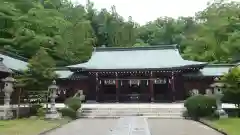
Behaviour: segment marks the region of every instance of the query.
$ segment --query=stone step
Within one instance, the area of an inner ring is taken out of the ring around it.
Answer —
[[[82,112],[182,112],[185,110],[135,110],[137,109],[133,110],[109,110],[111,109],[107,110],[100,110],[102,109],[98,110],[88,110],[82,109]]]
[[[117,109],[111,108],[107,109],[103,108],[105,109],[99,108],[94,109],[96,108],[93,109],[87,108],[82,108],[82,110],[141,110],[145,111],[150,110],[156,111],[163,110],[168,110],[181,111],[185,109],[161,109],[163,108],[159,109],[161,108],[157,109],[149,109],[151,108],[147,109],[139,109],[135,108],[129,109],[130,108],[126,109]]]
[[[81,116],[182,116],[182,114],[176,113],[175,114],[161,113],[157,114],[153,113],[147,113],[143,114],[145,113],[140,114],[136,113],[124,113],[120,114],[106,113],[89,113],[85,114],[87,113],[82,113]]]
[[[135,116],[139,117],[156,118],[182,118],[182,112],[185,110],[182,108],[82,108],[80,117],[87,118],[113,118],[118,117]]]
[[[166,112],[160,112],[156,113],[152,112],[143,112],[145,113],[141,112],[120,112],[122,113],[114,112],[80,112],[83,114],[170,114],[175,115],[173,114],[179,115],[177,114],[181,114],[183,113],[175,112],[170,113]]]
[[[172,116],[166,115],[164,116],[135,116],[138,117],[142,117],[152,119],[156,119],[154,118],[159,119],[161,119],[159,118],[164,119],[183,119],[183,117],[181,116]],[[116,115],[118,116],[80,116],[77,118],[105,118],[103,119],[108,118],[120,118],[124,116]]]
[[[96,109],[87,109],[83,108],[82,110],[88,111],[92,111],[103,110],[104,111],[111,110],[122,111],[120,110],[129,111],[135,110],[136,112],[136,110],[147,111],[182,111],[185,109],[100,109],[102,108]]]
[[[145,111],[137,110],[127,111],[121,110],[123,111],[110,110],[106,111],[108,110],[102,110],[94,111],[90,111],[82,110],[82,113],[182,113],[182,111]]]

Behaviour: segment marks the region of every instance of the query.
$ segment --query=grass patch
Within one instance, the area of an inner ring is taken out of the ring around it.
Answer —
[[[67,123],[67,120],[58,120],[50,121],[38,119],[18,119],[18,120],[0,121],[0,135],[36,135],[44,131],[51,129],[60,125],[61,124]]]
[[[222,119],[211,121],[211,124],[215,127],[225,132],[229,135],[240,135],[240,127],[239,129],[240,122],[240,118],[229,118],[225,119]]]

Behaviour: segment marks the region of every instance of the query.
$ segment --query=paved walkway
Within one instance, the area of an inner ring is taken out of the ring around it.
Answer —
[[[199,123],[193,121],[181,119],[148,119],[148,124],[151,135],[222,135],[214,130],[207,127]],[[79,119],[62,127],[62,128],[58,129],[47,134],[45,135],[108,135],[116,128],[118,121],[118,119]],[[139,134],[133,134],[136,135],[141,135]],[[130,135],[134,135],[132,134],[127,134]]]
[[[148,121],[150,129],[152,135],[223,135],[204,125],[194,121],[181,119],[149,119]]]

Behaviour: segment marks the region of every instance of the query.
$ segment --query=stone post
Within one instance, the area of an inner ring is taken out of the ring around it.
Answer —
[[[50,106],[50,110],[47,110],[47,112],[45,116],[46,119],[57,119],[61,118],[61,116],[58,112],[55,106],[55,100],[58,96],[57,94],[57,90],[59,89],[57,85],[56,86],[56,82],[55,80],[51,83],[53,84],[49,86],[48,89],[50,100],[51,104]]]
[[[216,97],[216,102],[217,108],[215,113],[220,117],[218,118],[224,118],[228,117],[227,113],[222,109],[222,104],[221,100],[224,95],[222,92],[222,89],[224,85],[222,84],[224,83],[220,83],[218,78],[217,77],[214,81],[216,82],[211,85],[212,89],[213,88],[215,99]]]
[[[15,79],[11,77],[7,77],[7,78],[1,80],[4,82],[4,86],[3,91],[5,95],[4,98],[4,103],[3,112],[0,116],[1,117],[0,119],[5,119],[3,120],[11,119],[13,117],[13,113],[11,108],[10,105],[11,98],[10,98],[13,91],[14,91],[13,87],[15,80]]]

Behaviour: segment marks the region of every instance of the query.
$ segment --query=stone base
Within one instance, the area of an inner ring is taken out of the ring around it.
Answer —
[[[61,119],[61,114],[57,112],[55,113],[46,113],[45,115],[45,119]]]
[[[1,109],[0,110],[0,120],[9,120],[13,118],[13,113],[10,109],[6,110],[5,109],[5,108]]]
[[[215,111],[215,115],[216,113],[219,117],[220,118],[228,118],[228,114],[222,109],[219,109]]]

